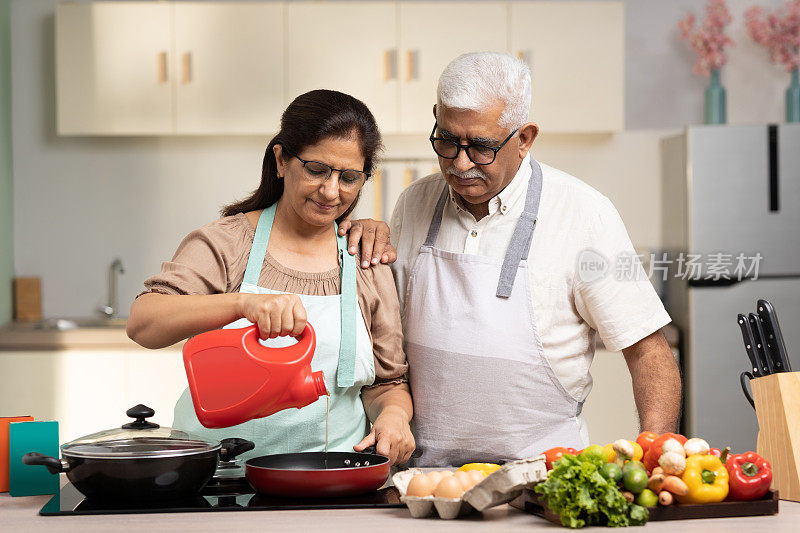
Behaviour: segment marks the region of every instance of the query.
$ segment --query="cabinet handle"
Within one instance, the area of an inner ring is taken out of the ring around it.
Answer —
[[[419,50],[408,50],[406,53],[406,81],[410,81],[418,79],[418,62]]]
[[[168,69],[167,52],[160,52],[158,55],[158,77],[160,83],[166,83],[168,80]]]
[[[192,81],[192,59],[191,52],[185,52],[182,56],[182,83],[186,84]]]
[[[383,58],[383,81],[389,81],[396,78],[397,74],[397,70],[396,66],[397,62],[397,51],[394,49],[388,49],[384,51]]]

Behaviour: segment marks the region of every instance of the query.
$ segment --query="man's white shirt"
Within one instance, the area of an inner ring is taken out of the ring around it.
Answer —
[[[638,261],[624,225],[617,211],[608,198],[575,177],[540,162],[543,180],[539,212],[528,258],[534,318],[550,365],[566,390],[578,401],[584,401],[591,389],[590,367],[594,354],[595,331],[599,333],[608,350],[617,351],[630,346],[670,322],[669,316]],[[451,190],[444,209],[442,224],[435,247],[451,252],[503,258],[524,205],[531,170],[529,154],[507,187],[489,202],[489,214],[477,222]],[[398,253],[398,261],[392,265],[402,310],[409,276],[427,234],[437,201],[445,182],[440,172],[415,181],[403,191],[395,207],[391,221],[391,240]]]

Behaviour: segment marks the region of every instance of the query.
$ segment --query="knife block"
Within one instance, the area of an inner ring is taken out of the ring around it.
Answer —
[[[800,502],[800,372],[783,372],[753,379],[751,385],[759,427],[757,443],[757,453],[771,462],[773,470],[773,478],[772,487],[778,490],[781,499]]]

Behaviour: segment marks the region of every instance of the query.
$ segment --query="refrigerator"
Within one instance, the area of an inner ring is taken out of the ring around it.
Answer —
[[[775,307],[793,368],[800,371],[800,124],[753,125],[749,126],[701,125],[687,127],[682,134],[661,140],[662,192],[662,235],[665,305],[682,334],[681,367],[684,386],[684,407],[681,426],[688,436],[704,437],[714,447],[731,446],[734,452],[755,451],[758,427],[755,412],[742,393],[739,377],[741,372],[750,369],[736,315],[755,312],[757,298],[768,299]]]

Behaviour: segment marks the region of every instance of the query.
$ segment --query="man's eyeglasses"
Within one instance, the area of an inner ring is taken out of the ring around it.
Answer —
[[[305,160],[294,154],[290,154],[303,163],[305,180],[319,185],[326,181],[332,175],[333,171],[339,172],[339,184],[340,188],[348,190],[353,190],[361,187],[371,174],[361,171],[349,169],[336,169],[324,163],[310,160]]]
[[[429,139],[435,152],[441,157],[447,159],[456,159],[462,149],[466,152],[468,158],[474,163],[480,165],[488,165],[493,163],[499,150],[505,145],[518,130],[518,128],[511,132],[499,145],[495,147],[472,143],[462,145],[451,139],[436,137],[433,137],[439,124],[435,123]]]

